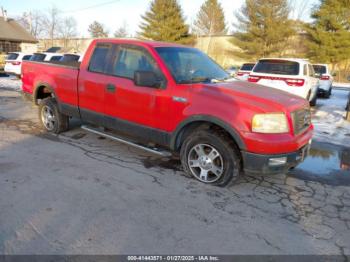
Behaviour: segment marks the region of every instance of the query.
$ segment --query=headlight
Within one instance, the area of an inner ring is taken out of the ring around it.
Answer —
[[[257,114],[253,117],[252,124],[252,131],[258,133],[267,133],[272,134],[281,133],[285,133],[289,132],[289,129],[287,119],[285,114],[283,113],[270,113],[268,114]]]

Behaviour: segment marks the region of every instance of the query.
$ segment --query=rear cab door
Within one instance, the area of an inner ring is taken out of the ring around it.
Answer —
[[[112,44],[108,43],[96,43],[95,46],[87,51],[86,57],[90,57],[90,61],[84,61],[81,66],[78,82],[79,106],[82,120],[96,124],[104,125],[105,101],[105,90],[107,86],[107,69],[109,60],[112,53]]]

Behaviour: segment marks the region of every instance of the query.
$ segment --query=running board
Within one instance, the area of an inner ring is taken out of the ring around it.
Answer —
[[[172,153],[168,151],[156,148],[153,148],[149,147],[130,141],[126,140],[111,133],[103,132],[99,129],[84,125],[81,126],[82,129],[90,132],[107,138],[115,141],[120,142],[125,144],[154,154],[165,157],[169,157],[172,156]]]

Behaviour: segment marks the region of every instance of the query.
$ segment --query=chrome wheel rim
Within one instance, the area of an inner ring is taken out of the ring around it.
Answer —
[[[41,115],[42,121],[44,125],[47,130],[52,131],[54,129],[55,123],[56,121],[55,116],[51,108],[47,106],[43,106],[41,113]]]
[[[188,165],[191,172],[194,177],[202,182],[207,183],[213,183],[220,179],[224,172],[223,159],[219,151],[212,146],[207,144],[198,144],[193,146],[189,152],[188,157]]]

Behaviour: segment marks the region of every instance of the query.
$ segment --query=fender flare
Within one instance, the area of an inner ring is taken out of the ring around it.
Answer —
[[[245,150],[246,148],[245,144],[242,138],[237,130],[227,123],[219,118],[207,115],[196,115],[188,118],[183,121],[177,126],[175,130],[172,134],[170,140],[170,148],[175,151],[178,147],[178,140],[181,136],[186,127],[187,126],[193,123],[198,122],[206,122],[214,124],[220,127],[229,133],[232,138],[236,143],[241,150]]]
[[[33,100],[34,104],[38,105],[37,104],[37,100],[38,92],[40,87],[44,87],[50,90],[53,94],[56,100],[58,100],[58,99],[54,90],[48,83],[44,82],[38,82],[35,87],[34,89],[33,96]]]

